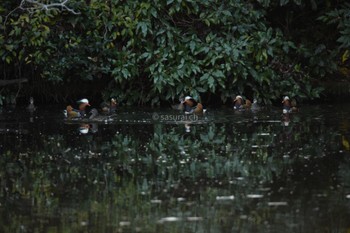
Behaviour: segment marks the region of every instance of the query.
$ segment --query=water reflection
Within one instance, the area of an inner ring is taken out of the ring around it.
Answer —
[[[78,129],[80,133],[84,135],[85,134],[91,133],[93,134],[98,132],[98,124],[96,123],[82,123],[80,124]]]
[[[1,134],[0,181],[0,212],[2,216],[0,223],[0,232],[74,232],[78,231],[103,232],[285,232],[345,231],[349,229],[350,161],[344,138],[348,131],[342,122],[349,122],[348,114],[336,112],[327,107],[327,111],[317,109],[290,115],[281,119],[280,111],[267,111],[258,113],[223,111],[210,114],[196,122],[152,122],[150,112],[120,115],[116,123],[65,122],[50,112],[37,114],[43,118],[29,124],[25,115],[14,118],[5,116],[1,126],[13,133]]]

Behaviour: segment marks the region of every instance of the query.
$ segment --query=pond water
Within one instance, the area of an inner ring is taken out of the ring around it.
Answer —
[[[259,112],[235,112],[230,109],[209,110],[204,116],[190,118],[175,111],[160,109],[120,109],[116,118],[98,122],[68,122],[64,120],[61,109],[41,106],[33,114],[21,109],[8,110],[3,109],[0,115],[0,232],[160,232],[304,232],[350,232],[350,105],[302,106],[301,112],[282,117],[282,109],[266,109]]]

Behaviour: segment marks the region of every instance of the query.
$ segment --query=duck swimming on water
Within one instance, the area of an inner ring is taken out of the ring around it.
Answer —
[[[237,95],[233,101],[233,109],[236,110],[250,109],[252,105],[251,101],[248,99],[247,99],[244,101],[243,97],[239,95]]]
[[[186,113],[184,114],[193,114],[191,113],[198,114],[203,114],[204,110],[203,109],[203,105],[200,103],[199,103],[190,96],[186,96],[184,100],[181,101],[180,110],[182,110]]]
[[[109,103],[105,102],[104,102],[100,104],[100,108],[99,110],[95,108],[91,109],[89,113],[89,119],[91,120],[106,121],[110,120],[110,116],[111,118],[116,112],[117,106],[117,102],[115,98],[111,98]]]
[[[294,112],[298,112],[297,104],[295,100],[292,100],[292,102],[288,96],[284,96],[282,101],[283,107],[283,114],[291,113]]]
[[[92,106],[89,104],[89,100],[85,98],[83,99],[77,101],[77,102],[79,105],[79,111],[82,116],[85,116],[86,114],[86,112],[85,111],[87,106]]]
[[[117,106],[118,105],[117,102],[116,98],[111,98],[109,103],[105,102],[104,102],[100,105],[102,113],[108,114],[112,114],[116,112]]]
[[[34,104],[34,98],[32,97],[30,97],[29,102],[29,104],[26,109],[30,112],[34,112],[36,110],[36,106]]]
[[[77,109],[75,109],[70,105],[69,105],[65,108],[67,109],[63,111],[66,118],[78,118],[82,117],[80,113]]]
[[[261,108],[258,103],[258,101],[255,97],[253,100],[253,102],[251,106],[251,110],[254,112],[259,111]]]
[[[65,116],[68,118],[82,118],[86,116],[86,107],[89,106],[90,106],[89,101],[88,99],[84,98],[85,99],[78,100],[77,103],[79,104],[78,109],[75,109],[70,105],[67,106],[65,111],[64,112]]]

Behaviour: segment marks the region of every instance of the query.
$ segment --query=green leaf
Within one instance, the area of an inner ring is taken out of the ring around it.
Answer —
[[[5,60],[9,65],[11,63],[12,59],[10,56],[6,56]]]
[[[280,6],[283,6],[289,3],[289,0],[280,0]]]
[[[201,87],[196,87],[196,90],[199,92],[203,93],[207,92],[207,90]]]
[[[148,26],[146,22],[139,22],[137,25],[137,30],[139,30],[141,28],[142,33],[144,37],[147,35]]]
[[[203,81],[207,81],[208,80],[210,75],[207,73],[203,74],[200,78],[201,83]]]
[[[196,43],[193,41],[191,41],[190,44],[190,49],[192,53],[193,53],[196,47]]]
[[[224,73],[220,70],[217,70],[213,72],[212,75],[217,78],[224,78],[225,77]]]
[[[129,76],[130,78],[130,73],[128,69],[122,68],[121,72],[122,72],[124,78],[127,79]]]

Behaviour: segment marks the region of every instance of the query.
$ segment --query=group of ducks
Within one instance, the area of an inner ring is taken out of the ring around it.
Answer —
[[[105,102],[101,104],[100,109],[93,108],[88,112],[86,112],[86,108],[91,106],[88,99],[85,98],[77,101],[78,107],[73,109],[72,105],[68,105],[64,111],[65,117],[69,119],[76,118],[84,118],[93,119],[102,114],[105,115],[110,115],[115,113],[117,108],[117,102],[115,98],[111,98],[109,103],[105,103]],[[191,96],[186,96],[185,98],[180,100],[180,104],[176,105],[174,108],[182,111],[186,114],[202,114],[207,110],[203,108],[203,105],[195,100]]]
[[[86,112],[86,107],[91,106],[88,99],[85,98],[77,101],[78,107],[77,109],[73,108],[72,105],[68,105],[64,111],[64,113],[65,117],[69,119],[76,118],[84,118],[93,119],[97,117],[97,116],[101,114],[106,115],[111,115],[115,113],[117,108],[117,102],[115,98],[111,98],[109,103],[104,102],[100,105],[100,109],[93,108],[88,112]]]
[[[249,99],[244,100],[242,96],[239,95],[235,97],[235,98],[233,101],[233,108],[236,110],[240,110],[249,109],[255,111],[260,110],[260,106],[258,104],[256,99],[253,100],[253,104]],[[298,112],[298,109],[297,104],[295,99],[291,100],[290,99],[288,96],[284,96],[282,101],[283,111],[282,109],[283,114],[286,114],[294,112]]]
[[[72,105],[68,105],[64,111],[65,118],[84,118],[93,119],[100,115],[108,115],[115,114],[118,105],[115,98],[111,98],[109,103],[105,102],[101,104],[99,109],[93,108],[87,114],[86,109],[89,106],[91,106],[88,99],[85,98],[77,101],[78,107],[77,109],[73,108]],[[185,98],[178,100],[181,102],[178,104],[173,106],[173,108],[181,111],[187,114],[195,114],[199,115],[204,114],[206,110],[201,103],[197,102],[194,98],[190,96],[186,96]],[[257,111],[261,109],[256,99],[254,99],[252,103],[249,99],[244,99],[241,95],[237,95],[232,101],[234,110],[248,110]],[[290,100],[289,96],[285,96],[282,101],[283,109],[283,114],[286,114],[298,111],[295,100]]]

